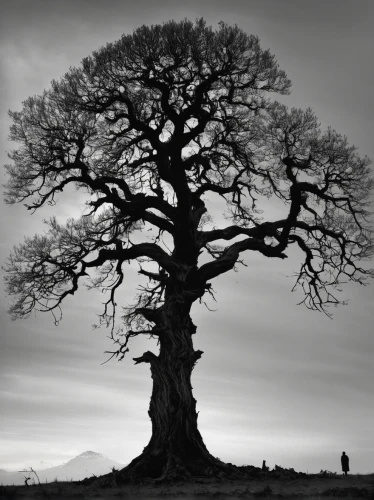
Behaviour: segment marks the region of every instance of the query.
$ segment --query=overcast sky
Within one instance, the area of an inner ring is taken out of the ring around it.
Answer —
[[[286,263],[249,253],[244,257],[248,267],[216,279],[217,303],[208,302],[217,312],[210,312],[200,304],[193,308],[193,320],[198,329],[193,346],[205,352],[193,372],[193,385],[199,413],[199,427],[209,451],[226,462],[261,466],[262,460],[301,471],[340,470],[340,457],[343,450],[350,456],[352,473],[374,471],[374,382],[373,282],[367,287],[346,285],[341,295],[350,304],[333,310],[334,320],[296,305],[303,297],[290,291],[294,283],[292,275],[300,263],[295,252]],[[374,158],[373,133],[374,107],[373,89],[374,3],[370,0],[209,0],[199,1],[120,0],[92,1],[5,0],[1,1],[1,165],[7,162],[6,153],[12,146],[7,140],[9,124],[7,109],[20,110],[23,99],[39,93],[94,50],[141,25],[203,16],[214,27],[222,19],[260,37],[262,48],[270,48],[294,85],[291,95],[282,101],[298,107],[312,106],[324,127],[333,126],[359,148],[361,154]],[[150,439],[151,424],[147,413],[151,391],[150,369],[146,364],[134,366],[132,358],[157,347],[148,339],[132,341],[130,356],[123,363],[111,362],[101,366],[112,346],[105,330],[91,330],[102,301],[100,295],[83,290],[65,302],[63,321],[55,328],[51,316],[39,314],[13,323],[6,312],[9,302],[1,286],[0,405],[0,468],[15,470],[44,462],[59,464],[90,448],[125,464],[141,452]],[[32,215],[22,206],[7,206],[1,201],[0,261],[4,261],[13,245],[43,229],[42,219],[53,214],[46,209]],[[70,191],[53,212],[62,218],[80,214],[85,198]],[[123,303],[131,303],[137,282],[137,273],[130,269],[121,294]]]

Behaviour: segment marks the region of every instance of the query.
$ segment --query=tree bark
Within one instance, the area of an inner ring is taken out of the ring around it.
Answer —
[[[134,358],[136,363],[149,362],[153,381],[153,389],[148,413],[152,422],[152,437],[142,453],[127,466],[116,474],[116,483],[141,480],[147,478],[157,482],[190,479],[197,476],[223,475],[228,466],[210,454],[206,447],[198,429],[196,403],[192,393],[191,376],[194,365],[203,353],[193,348],[192,336],[197,330],[191,319],[189,313],[190,307],[186,303],[185,297],[167,294],[168,298],[162,309],[161,319],[160,349],[158,356],[148,351],[138,358]]]

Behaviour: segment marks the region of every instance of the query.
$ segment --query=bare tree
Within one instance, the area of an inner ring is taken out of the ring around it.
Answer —
[[[80,68],[71,70],[59,81],[53,81],[50,89],[25,101],[21,112],[12,112],[11,139],[21,144],[10,156],[12,164],[8,166],[7,203],[29,200],[29,210],[55,204],[55,196],[71,183],[88,193],[87,212],[78,220],[68,220],[65,226],[50,218],[48,235],[31,237],[13,250],[6,268],[7,293],[17,297],[10,311],[14,318],[27,317],[32,310],[53,311],[57,323],[62,299],[76,292],[81,283],[110,292],[100,321],[110,327],[118,349],[111,354],[121,360],[128,350],[129,338],[147,334],[158,339],[159,355],[147,351],[134,362],[149,363],[154,384],[148,413],[152,422],[152,437],[142,453],[117,475],[123,480],[145,477],[164,479],[230,472],[232,468],[210,455],[198,430],[196,405],[191,386],[191,373],[202,352],[193,348],[192,336],[197,330],[190,317],[191,304],[212,292],[211,281],[240,263],[244,252],[260,252],[264,257],[285,259],[290,245],[297,245],[305,257],[295,282],[305,293],[305,306],[328,313],[328,305],[340,303],[333,290],[346,280],[361,283],[374,272],[359,266],[360,261],[373,256],[373,241],[369,223],[369,203],[373,182],[367,158],[361,158],[346,139],[330,128],[322,134],[313,111],[290,109],[270,99],[270,93],[288,94],[291,84],[270,53],[261,49],[258,38],[222,22],[215,31],[201,19],[194,24],[187,20],[140,28],[85,58]],[[124,266],[136,259],[140,264],[139,273],[150,279],[131,308],[124,309],[123,330],[115,330],[116,292],[124,281]],[[220,195],[230,224],[223,228],[212,227],[205,203],[208,197]],[[277,220],[262,220],[260,203],[273,195],[285,206],[284,216]]]

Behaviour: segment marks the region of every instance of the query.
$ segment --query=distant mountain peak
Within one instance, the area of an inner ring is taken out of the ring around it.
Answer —
[[[95,452],[91,450],[88,450],[75,457],[67,462],[60,466],[59,467],[67,468],[68,467],[74,466],[74,467],[79,464],[87,463],[88,462],[93,463],[97,463],[109,460],[105,455],[98,453]]]
[[[88,450],[77,456],[76,458],[100,458],[105,456],[101,454],[90,450]]]

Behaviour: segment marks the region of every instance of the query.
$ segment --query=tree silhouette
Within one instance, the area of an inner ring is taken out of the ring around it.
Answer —
[[[126,480],[144,477],[163,479],[230,473],[233,468],[210,455],[198,430],[196,407],[191,385],[191,373],[202,352],[193,348],[192,336],[197,330],[190,317],[191,305],[212,290],[210,281],[235,267],[246,251],[260,252],[264,257],[286,259],[289,246],[297,245],[304,256],[295,286],[303,287],[305,306],[328,313],[328,305],[340,303],[333,291],[344,281],[362,282],[374,272],[358,266],[359,262],[373,255],[373,243],[369,225],[369,203],[373,182],[367,157],[362,159],[346,139],[330,128],[322,134],[312,110],[291,109],[270,99],[270,93],[288,94],[291,84],[270,53],[261,49],[258,38],[222,22],[215,31],[201,19],[193,23],[187,20],[140,28],[85,58],[80,69],[73,68],[59,81],[53,81],[50,89],[25,101],[21,112],[12,112],[11,140],[21,143],[10,155],[6,201],[11,204],[29,199],[28,209],[35,210],[47,204],[54,206],[56,195],[71,183],[88,193],[87,213],[78,220],[69,219],[63,226],[53,217],[48,222],[48,234],[30,238],[14,249],[6,266],[6,292],[16,296],[10,311],[14,319],[28,316],[32,310],[52,311],[58,323],[61,301],[84,284],[110,292],[100,321],[109,326],[118,349],[111,354],[121,360],[127,351],[129,338],[145,334],[158,339],[159,355],[148,351],[134,361],[149,363],[154,384],[148,413],[152,422],[152,437],[143,452],[116,476]],[[124,281],[125,265],[135,259],[140,263],[140,273],[149,279],[137,297],[135,305],[123,311],[124,330],[115,331],[116,292]],[[204,201],[215,194],[225,202],[227,227],[213,227]],[[285,206],[284,216],[277,220],[262,220],[260,204],[275,195]]]

